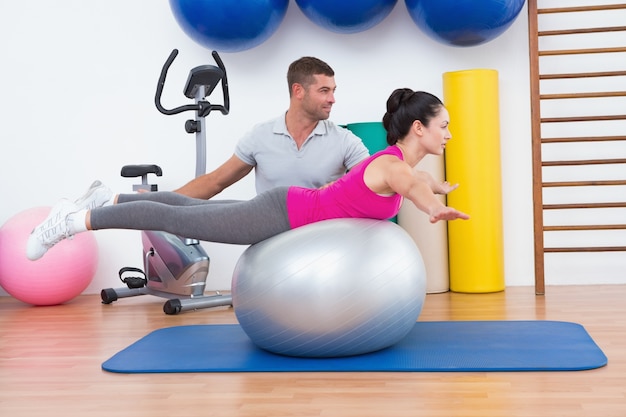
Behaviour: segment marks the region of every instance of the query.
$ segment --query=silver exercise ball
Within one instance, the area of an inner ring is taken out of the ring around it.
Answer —
[[[426,293],[426,274],[422,257],[413,240],[404,230],[393,222],[367,219],[333,219],[304,226],[281,234],[249,247],[244,251],[235,268],[232,283],[233,308],[241,327],[256,345],[268,351],[284,355],[304,357],[337,357],[361,354],[375,351],[391,346],[405,337],[413,327],[421,311]]]

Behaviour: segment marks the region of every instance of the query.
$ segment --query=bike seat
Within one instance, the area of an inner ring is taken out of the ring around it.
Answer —
[[[121,177],[143,177],[151,173],[157,176],[162,176],[162,169],[158,165],[150,164],[144,164],[140,165],[126,165],[122,167],[121,172]]]

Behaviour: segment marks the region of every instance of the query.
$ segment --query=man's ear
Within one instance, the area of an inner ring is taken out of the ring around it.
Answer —
[[[305,91],[304,87],[301,84],[297,83],[293,83],[291,89],[292,87],[292,96],[295,97],[300,98],[304,95]]]

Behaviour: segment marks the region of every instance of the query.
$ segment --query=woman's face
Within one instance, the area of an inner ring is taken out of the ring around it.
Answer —
[[[427,126],[423,126],[422,144],[427,152],[427,153],[437,155],[443,154],[447,142],[452,137],[448,127],[449,123],[449,115],[447,109],[442,106],[436,116],[432,118]]]

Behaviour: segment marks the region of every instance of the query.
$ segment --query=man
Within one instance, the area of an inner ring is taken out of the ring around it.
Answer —
[[[232,157],[214,171],[196,178],[175,191],[191,197],[209,199],[244,177],[255,169],[256,193],[281,185],[296,185],[314,188],[320,187],[335,180],[368,156],[369,152],[360,139],[349,131],[336,125],[328,120],[332,106],[335,102],[334,94],[336,87],[333,70],[328,64],[314,57],[303,57],[293,62],[289,67],[287,75],[290,98],[289,108],[284,115],[256,126],[239,141]]]

